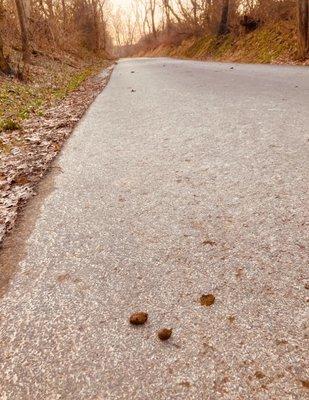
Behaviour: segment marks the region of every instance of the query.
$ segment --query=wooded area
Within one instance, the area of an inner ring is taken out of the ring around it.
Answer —
[[[111,47],[111,40],[107,31],[107,24],[105,0],[0,0],[0,70],[4,73],[18,73],[24,70],[24,65],[30,62],[33,55],[41,54],[54,55],[63,51],[80,57],[89,52],[98,54],[105,51]]]
[[[54,54],[63,51],[80,56],[88,52],[98,54],[102,51],[111,50],[113,46],[122,54],[130,54],[139,49],[155,47],[163,43],[177,44],[189,37],[199,37],[206,34],[221,36],[231,33],[237,35],[250,32],[266,24],[275,25],[281,21],[290,22],[291,33],[298,36],[300,58],[308,58],[309,48],[309,0],[132,0],[130,7],[125,8],[121,7],[116,8],[105,0],[0,0],[0,69],[2,73],[9,74],[22,75],[25,65],[31,61],[32,55],[39,54]]]
[[[139,49],[155,47],[161,44],[172,44],[176,45],[186,38],[194,36],[199,37],[206,34],[213,35],[220,37],[230,33],[236,36],[250,32],[264,25],[273,26],[281,22],[289,23],[290,35],[298,35],[299,50],[298,54],[299,58],[308,58],[309,46],[309,0],[134,0],[130,10],[119,10],[112,22],[116,45],[123,50],[125,48],[134,52]],[[137,42],[133,49],[130,47]]]

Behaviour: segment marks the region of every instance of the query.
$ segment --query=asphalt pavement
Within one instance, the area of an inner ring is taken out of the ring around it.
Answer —
[[[249,65],[158,59],[120,59],[106,88],[97,98],[70,138],[48,176],[44,179],[2,252],[2,267],[12,272],[0,302],[0,400],[253,400],[304,400],[308,394],[308,328],[309,194],[309,69],[304,67]],[[134,311],[147,311],[149,320],[143,326],[133,326],[127,321]],[[170,339],[161,342],[156,332],[164,327],[173,329]],[[216,298],[211,306],[200,305],[200,297],[211,293]]]

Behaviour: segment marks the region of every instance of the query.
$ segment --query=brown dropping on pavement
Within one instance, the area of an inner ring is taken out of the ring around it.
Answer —
[[[259,379],[263,379],[265,376],[265,374],[264,373],[260,371],[256,371],[254,375],[255,375],[255,377]]]
[[[203,294],[200,298],[200,302],[202,306],[212,306],[210,305],[214,304],[215,300],[215,296],[212,294]]]
[[[208,245],[213,246],[217,244],[216,242],[210,239],[206,239],[201,243],[204,245]]]
[[[158,331],[158,335],[159,339],[163,341],[167,340],[171,337],[172,333],[172,329],[164,328],[163,328]]]
[[[191,387],[191,383],[187,381],[183,381],[178,384],[187,388],[190,388]]]
[[[62,283],[70,279],[70,274],[68,273],[65,273],[58,275],[57,280],[59,283]]]
[[[302,386],[307,389],[309,389],[309,380],[301,380]]]
[[[136,312],[138,313],[133,313],[130,317],[129,322],[134,325],[140,325],[144,324],[147,320],[148,318],[148,314],[144,312]]]

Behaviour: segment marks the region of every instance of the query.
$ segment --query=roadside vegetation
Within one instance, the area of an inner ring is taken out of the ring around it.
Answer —
[[[27,76],[27,80],[21,80],[13,76],[2,76],[0,86],[0,130],[11,130],[19,129],[23,120],[33,116],[43,116],[46,110],[60,101],[68,94],[75,90],[89,77],[95,74],[109,63],[105,58],[97,58],[87,62],[81,59],[76,59],[74,67],[72,63],[72,56],[66,63],[66,60],[58,61],[45,56],[38,56],[28,68]]]
[[[203,60],[232,61],[237,62],[260,63],[306,63],[306,60],[299,58],[297,39],[297,35],[289,23],[278,23],[271,26],[264,26],[257,30],[244,35],[237,36],[230,34],[220,37],[209,34],[201,37],[193,37],[183,40],[180,45],[166,44],[161,44],[154,48],[147,50],[142,50],[136,55],[145,56],[165,56]]]
[[[45,110],[60,101],[68,94],[76,89],[89,77],[95,74],[101,69],[108,64],[111,39],[107,31],[104,9],[104,2],[97,0],[72,0],[68,1],[58,0],[44,0],[40,1],[28,0],[0,0],[0,130],[15,130],[20,128],[23,120],[35,115],[39,116],[44,114]]]
[[[117,41],[118,55],[159,56],[171,56],[184,58],[225,60],[245,62],[272,63],[283,63],[287,62],[298,63],[308,63],[309,51],[309,0],[189,0],[132,0],[131,8],[125,11],[120,9],[113,25],[114,35]]]
[[[112,70],[110,53],[111,39],[108,33],[104,0],[0,0],[0,246],[7,232],[13,227],[20,210],[29,198],[33,195],[35,186],[50,167],[52,162],[79,120],[95,98],[105,86]],[[99,71],[106,67],[105,73],[98,75]]]

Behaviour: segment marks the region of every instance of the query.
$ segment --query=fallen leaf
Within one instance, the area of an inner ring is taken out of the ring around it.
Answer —
[[[228,316],[228,319],[230,323],[233,323],[234,322],[236,317],[231,315],[232,316]]]
[[[28,177],[24,175],[19,175],[21,176],[16,177],[13,182],[18,185],[24,185],[29,183],[30,182]]]

